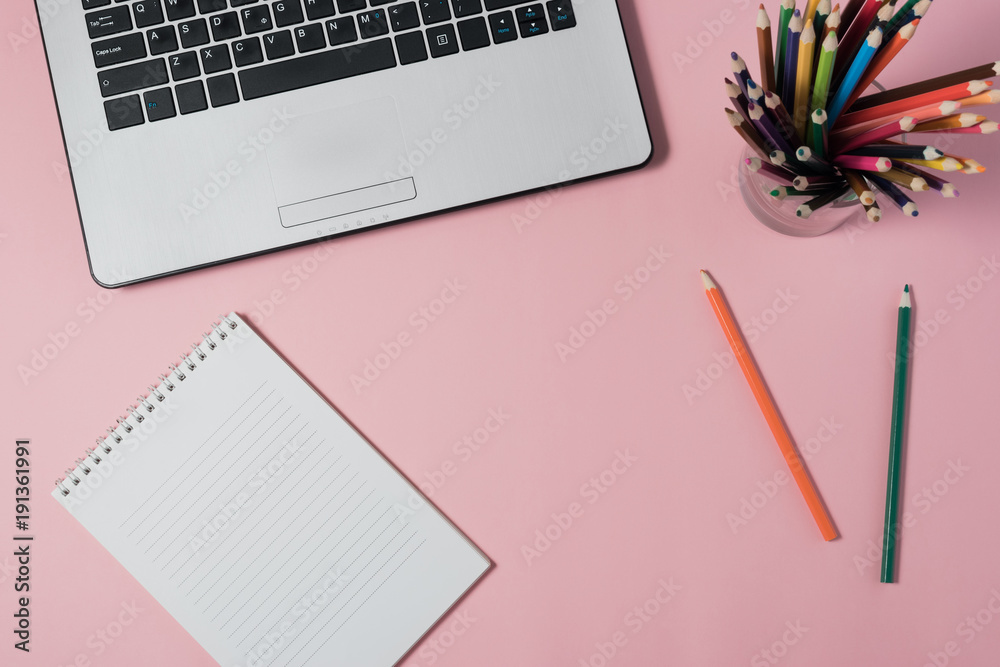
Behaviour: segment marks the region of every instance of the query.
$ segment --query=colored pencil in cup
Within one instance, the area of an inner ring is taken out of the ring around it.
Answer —
[[[799,9],[795,11],[789,23],[785,59],[784,81],[782,87],[781,98],[786,107],[794,111],[798,61],[798,54],[800,46],[800,38],[804,25]]]
[[[916,203],[897,186],[891,182],[881,177],[882,174],[867,173],[866,176],[873,184],[877,188],[886,195],[903,214],[909,217],[916,217],[920,214]]]
[[[955,172],[962,171],[965,167],[965,162],[946,155],[943,157],[932,160],[905,158],[897,159],[902,162],[919,166],[944,172]]]
[[[824,39],[819,49],[819,58],[817,64],[811,105],[813,109],[825,109],[829,98],[833,67],[838,48],[836,33],[830,32]]]
[[[748,170],[753,173],[761,173],[765,174],[772,180],[785,185],[792,185],[794,180],[794,175],[789,171],[776,167],[769,162],[764,162],[760,157],[750,157],[745,160]]]
[[[761,157],[766,158],[769,156],[769,150],[764,140],[753,126],[748,123],[741,115],[727,108],[725,111],[731,125],[738,134],[743,138],[746,143],[754,148]]]
[[[918,123],[910,132],[934,132],[957,129],[970,128],[979,125],[987,120],[985,116],[969,113],[962,113],[938,119]]]
[[[932,189],[940,193],[942,197],[949,198],[956,198],[960,196],[959,192],[952,183],[948,182],[929,172],[907,163],[899,162],[895,166],[900,169],[922,177]]]
[[[796,210],[796,215],[801,218],[806,219],[810,217],[815,211],[834,202],[844,196],[850,189],[849,185],[843,184],[841,186],[818,195],[809,201],[799,206]]]
[[[774,53],[772,43],[772,32],[770,19],[763,3],[760,3],[757,20],[757,29],[759,60],[761,75],[761,85],[765,91],[775,91],[775,70]]]
[[[861,174],[855,171],[845,169],[844,174],[845,178],[854,191],[860,202],[865,206],[869,206],[875,203],[875,199],[874,194]]]
[[[883,173],[889,171],[892,167],[892,162],[889,158],[881,157],[877,157],[859,156],[847,154],[834,156],[833,162],[839,167],[846,169],[852,169],[860,171]]]
[[[914,117],[906,116],[898,121],[884,125],[847,139],[835,141],[832,150],[837,153],[849,152],[855,148],[865,145],[883,141],[899,135],[910,132],[917,125]]]
[[[822,159],[826,159],[828,152],[828,138],[827,113],[822,109],[818,109],[813,112],[810,121],[810,146],[815,153]]]
[[[924,94],[929,92],[958,86],[967,85],[971,82],[989,79],[1000,75],[1000,60],[968,69],[903,86],[860,98],[855,105],[856,109],[860,110]],[[959,99],[968,95],[959,95],[948,99]]]
[[[904,158],[913,159],[934,160],[944,156],[943,152],[932,146],[901,144],[880,143],[860,147],[852,150],[851,155],[883,157],[894,159],[900,159]]]
[[[900,529],[899,520],[900,490],[902,471],[901,463],[906,417],[906,404],[907,382],[910,352],[910,332],[912,305],[909,287],[907,284],[901,298],[897,316],[896,356],[894,366],[894,384],[891,419],[890,436],[881,572],[881,583],[894,583],[896,579],[896,560]]]
[[[701,274],[706,292],[729,343],[759,406],[798,487],[803,496],[824,540],[830,541],[837,537],[837,532],[799,455],[784,423],[757,367],[747,347],[740,328],[717,286],[708,273],[703,270]]]
[[[785,71],[786,57],[788,45],[788,27],[795,10],[795,0],[783,0],[779,12],[779,21],[777,39],[777,45],[775,57],[776,65],[775,82],[776,86],[775,93],[780,96],[783,94],[783,86],[785,75]]]
[[[951,101],[946,101],[941,103],[887,116],[877,117],[870,120],[861,120],[868,111],[847,114],[842,117],[838,128],[834,129],[831,133],[841,139],[855,136],[884,125],[890,122],[899,120],[904,116],[909,116],[918,122],[943,116],[950,115],[962,107],[959,102]]]
[[[809,19],[806,23],[801,34],[800,39],[794,99],[794,107],[793,120],[800,139],[806,140],[806,130],[810,114],[810,95],[813,78],[813,59],[816,38],[813,20]]]
[[[883,5],[882,0],[867,0],[854,19],[843,24],[844,30],[840,37],[840,50],[835,67],[835,79],[839,79],[851,64],[857,51],[855,47],[868,38],[877,14]]]
[[[748,111],[751,121],[763,138],[777,149],[781,150],[789,154],[793,151],[792,147],[772,120],[765,112],[765,108],[757,105],[751,102],[748,108]]]
[[[928,182],[922,177],[913,174],[899,168],[893,168],[887,172],[880,174],[881,177],[890,182],[907,189],[916,192],[926,191],[930,189]]]
[[[731,55],[731,68],[737,83],[744,94],[747,95],[747,81],[751,78],[745,62],[737,53],[733,52]]]
[[[993,105],[1000,103],[1000,90],[989,90],[978,95],[961,99],[957,101],[961,108],[965,108],[978,106]]]
[[[855,88],[854,92],[848,98],[845,108],[850,108],[857,99],[873,84],[876,79],[896,56],[907,46],[914,35],[920,22],[919,19],[908,24],[895,34],[892,38],[874,57]]]
[[[835,124],[846,106],[849,99],[855,90],[864,72],[882,44],[883,34],[881,29],[876,27],[867,37],[856,57],[847,70],[840,85],[829,104],[828,113],[831,124]]]
[[[795,134],[794,124],[780,97],[776,93],[770,92],[766,92],[764,96],[765,105],[769,110],[777,123],[786,137],[790,140],[794,138]]]

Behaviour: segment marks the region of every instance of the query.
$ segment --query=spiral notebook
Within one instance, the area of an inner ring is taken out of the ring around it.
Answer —
[[[396,664],[490,567],[489,560],[235,314],[227,316],[143,398],[58,483],[53,495],[174,617],[223,666],[292,667],[327,665],[386,667]]]

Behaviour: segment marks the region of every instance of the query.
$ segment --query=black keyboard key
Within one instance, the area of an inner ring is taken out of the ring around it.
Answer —
[[[181,23],[178,26],[182,46],[185,48],[191,48],[209,43],[209,36],[207,22],[203,19],[199,18],[194,20]]]
[[[284,27],[300,23],[304,21],[301,5],[301,0],[281,0],[273,4],[274,22],[277,27]]]
[[[198,7],[201,14],[205,14],[222,11],[228,8],[227,0],[198,0]]]
[[[237,37],[241,35],[240,25],[238,16],[236,12],[227,12],[229,13],[215,15],[209,18],[211,26],[213,38],[214,41],[223,41]]]
[[[91,40],[112,35],[133,29],[130,12],[128,5],[122,5],[91,13],[85,15],[89,36]]]
[[[138,95],[131,95],[126,97],[113,100],[109,100],[104,103],[109,130],[112,131],[143,124],[145,121],[142,109],[142,104]]]
[[[272,30],[273,28],[269,7],[265,4],[248,8],[241,11],[244,30],[248,35]]]
[[[290,31],[287,30],[268,34],[263,37],[265,51],[268,59],[272,60],[289,56],[294,54],[294,48],[292,38]]]
[[[456,18],[461,18],[481,14],[483,11],[481,0],[452,0],[454,12]]]
[[[517,39],[517,34],[513,14],[509,11],[505,11],[489,15],[490,27],[494,43],[498,44],[512,41]]]
[[[384,38],[366,43],[364,48],[349,47],[342,49],[323,51],[292,60],[278,62],[239,71],[244,98],[248,100],[391,68],[397,66],[391,40]]]
[[[148,30],[146,34],[151,55],[158,55],[175,51],[179,49],[175,30],[172,25],[167,25]]]
[[[340,12],[345,13],[357,11],[367,8],[366,0],[337,0],[337,4]]]
[[[486,8],[489,11],[509,7],[523,3],[523,0],[485,0]]]
[[[333,0],[305,0],[305,6],[308,19],[313,20],[324,18],[332,16],[336,13]]]
[[[263,61],[263,54],[260,41],[257,37],[251,37],[233,42],[232,47],[234,60],[237,67],[241,67],[259,63]]]
[[[539,20],[519,23],[520,31],[522,37],[529,37],[544,34],[548,32],[548,26],[543,17]]]
[[[255,3],[259,0],[231,0],[231,7],[235,8]]]
[[[83,9],[88,10],[104,6],[111,4],[111,0],[83,0]]]
[[[556,31],[577,26],[572,4],[570,0],[551,0],[546,4],[553,32]]]
[[[515,10],[515,16],[518,23],[522,23],[532,21],[536,21],[543,17],[544,11],[543,7],[541,3],[538,3],[519,8]]]
[[[384,35],[389,33],[389,26],[386,17],[385,10],[379,9],[358,14],[358,19],[359,31],[363,39],[369,39]]]
[[[358,35],[353,17],[349,16],[336,19],[328,19],[325,23],[327,35],[331,46],[336,46],[356,41],[358,40]]]
[[[174,81],[179,81],[199,76],[201,72],[200,71],[198,56],[195,52],[183,52],[168,57],[171,76]]]
[[[230,73],[219,76],[213,77],[207,79],[207,85],[211,102],[213,108],[224,106],[235,103],[239,101],[239,95],[234,75]]]
[[[175,91],[177,98],[177,105],[181,115],[202,111],[208,108],[207,100],[202,82],[200,80],[177,85]]]
[[[489,46],[491,44],[490,39],[490,32],[486,21],[482,16],[458,22],[458,31],[463,50],[468,51]]]
[[[195,7],[194,0],[164,0],[167,20],[176,21],[193,17],[195,14]]]
[[[168,79],[165,61],[161,58],[132,64],[110,69],[102,70],[98,75],[102,97],[107,97],[167,83]]]
[[[99,68],[140,59],[146,56],[145,44],[141,34],[135,33],[91,43],[95,66]]]
[[[391,25],[394,31],[400,31],[409,30],[420,26],[419,19],[416,3],[412,2],[392,6],[386,10],[388,14]]]
[[[153,122],[177,116],[170,87],[166,87],[144,93],[143,98],[148,119]]]
[[[419,31],[397,35],[395,38],[396,47],[401,65],[405,65],[424,61],[428,59],[428,55],[422,33]]]
[[[211,74],[221,72],[232,68],[232,64],[228,47],[224,44],[214,44],[200,50],[200,55],[202,64],[205,74]]]
[[[144,28],[160,24],[164,22],[164,17],[161,5],[161,0],[140,0],[133,4],[133,10],[136,28]]]
[[[435,58],[441,57],[458,53],[459,49],[458,41],[456,37],[454,26],[450,23],[445,25],[430,27],[426,31],[431,56]]]
[[[303,53],[320,49],[326,47],[323,25],[314,23],[296,28],[294,32],[296,44],[299,52]]]
[[[419,4],[424,24],[427,25],[449,20],[451,16],[448,4],[448,0],[419,0]]]

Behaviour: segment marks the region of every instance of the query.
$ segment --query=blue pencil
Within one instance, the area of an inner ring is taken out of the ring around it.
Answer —
[[[798,64],[798,56],[800,36],[804,26],[800,10],[796,9],[789,23],[785,56],[784,78],[781,97],[786,108],[793,108],[796,84]]]
[[[847,72],[828,109],[828,127],[833,127],[860,81],[865,71],[882,44],[883,34],[881,27],[875,27],[869,34]]]

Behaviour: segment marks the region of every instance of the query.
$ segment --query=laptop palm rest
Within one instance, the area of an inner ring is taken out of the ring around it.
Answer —
[[[354,218],[362,219],[362,213],[391,204],[414,199],[417,194],[414,179],[388,179],[406,151],[395,103],[392,98],[385,97],[344,107],[291,117],[288,126],[265,148],[281,222],[286,227],[340,218],[335,222],[354,225]]]

